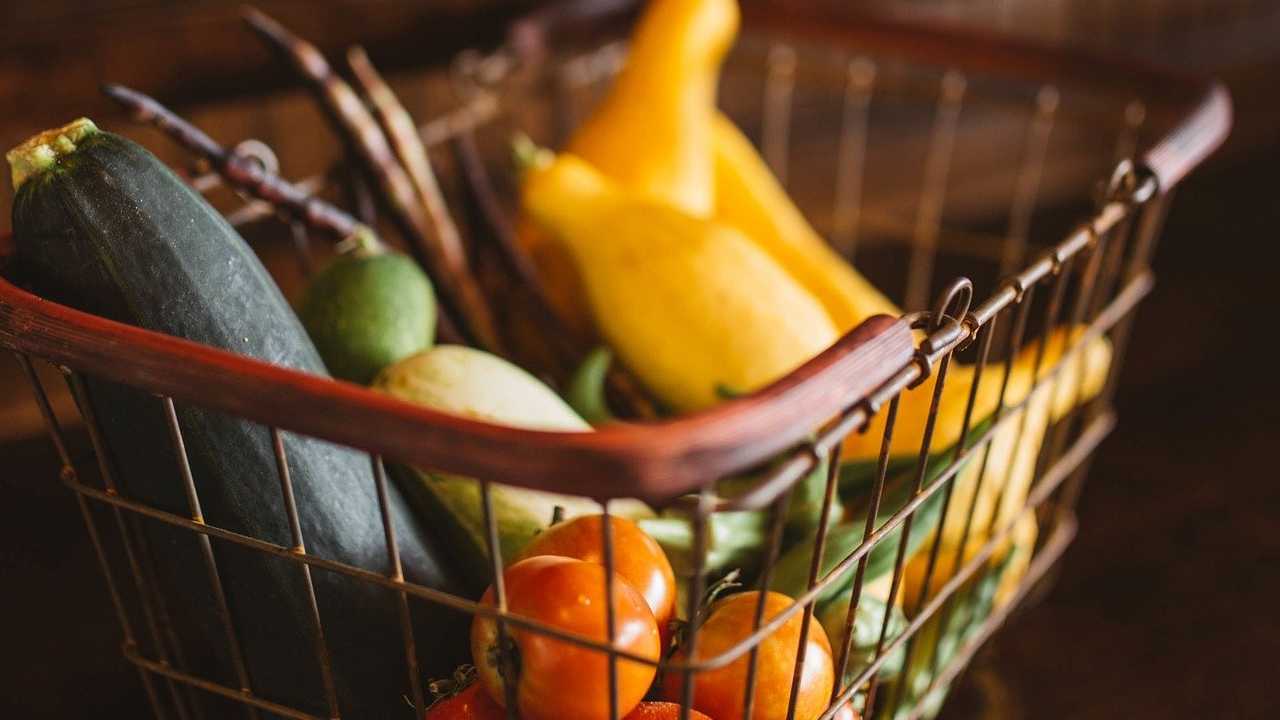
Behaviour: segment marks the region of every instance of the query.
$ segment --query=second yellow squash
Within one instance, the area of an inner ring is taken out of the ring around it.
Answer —
[[[867,318],[877,314],[901,315],[901,310],[835,251],[812,227],[794,203],[750,142],[727,117],[718,113],[714,121],[712,143],[715,172],[715,218],[739,229],[776,260],[820,301],[841,333],[847,332]]]
[[[720,65],[739,28],[739,11],[736,0],[654,0],[648,4],[632,36],[625,65],[602,101],[568,140],[567,151],[586,160],[627,191],[663,200],[693,215],[708,217],[714,209],[712,145],[712,129]],[[559,244],[548,240],[526,216],[521,218],[516,237],[535,263],[556,312],[578,333],[589,336],[593,331],[582,284],[571,260]]]

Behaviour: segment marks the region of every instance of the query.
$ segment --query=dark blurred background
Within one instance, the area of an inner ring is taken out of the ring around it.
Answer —
[[[1064,0],[1026,1],[885,0],[855,4],[854,10],[1007,32],[1053,44],[1088,46],[1222,77],[1232,87],[1236,127],[1226,147],[1180,188],[1155,260],[1158,287],[1140,311],[1117,402],[1122,423],[1096,456],[1080,507],[1081,531],[1047,592],[1014,619],[981,656],[944,716],[949,717],[1011,717],[1064,718],[1273,718],[1280,696],[1274,682],[1280,647],[1280,515],[1280,483],[1273,462],[1280,417],[1277,379],[1268,367],[1280,207],[1274,196],[1280,154],[1280,3],[1273,0]],[[4,2],[0,17],[0,144],[9,148],[35,131],[87,114],[108,126],[122,119],[96,91],[105,80],[125,81],[191,116],[218,138],[269,137],[292,177],[322,171],[338,156],[335,143],[294,81],[242,30],[237,2],[130,0]],[[138,676],[120,660],[118,630],[72,496],[57,483],[55,456],[11,357],[0,365],[0,717],[145,716]],[[492,47],[510,19],[535,4],[461,0],[427,2],[263,0],[258,5],[331,53],[362,42],[420,118],[438,110],[442,80],[421,73],[467,47]],[[166,144],[149,144],[176,162],[180,157]],[[0,210],[8,215],[8,184],[4,182]]]

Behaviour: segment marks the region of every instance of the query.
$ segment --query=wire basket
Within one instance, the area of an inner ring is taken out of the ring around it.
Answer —
[[[199,717],[229,712],[297,718],[373,716],[387,698],[351,697],[334,676],[343,663],[326,641],[327,616],[312,575],[385,588],[401,640],[375,650],[400,661],[403,695],[419,709],[427,703],[426,679],[457,658],[415,622],[422,612],[497,617],[502,632],[536,632],[605,654],[613,682],[620,662],[654,662],[507,612],[503,584],[495,582],[496,604],[407,579],[388,502],[384,461],[475,478],[486,511],[496,482],[599,499],[636,498],[687,513],[693,548],[685,611],[690,662],[664,661],[659,672],[682,674],[686,709],[693,699],[691,678],[735,662],[746,662],[747,689],[756,686],[760,643],[794,617],[801,617],[800,644],[818,627],[815,613],[830,590],[841,587],[849,602],[842,621],[845,640],[832,648],[837,680],[822,720],[852,701],[868,717],[932,717],[952,680],[1064,552],[1076,531],[1073,508],[1092,452],[1116,424],[1111,399],[1135,308],[1153,285],[1149,262],[1174,187],[1222,141],[1230,125],[1230,102],[1221,86],[1135,66],[974,35],[752,10],[724,78],[725,109],[761,138],[764,155],[822,233],[913,312],[902,318],[873,317],[823,353],[766,389],[693,415],[652,422],[608,425],[592,433],[551,433],[499,427],[449,416],[361,389],[106,320],[46,301],[0,280],[0,342],[24,367],[62,462],[61,478],[77,498],[123,630],[123,655],[136,667],[158,717]],[[522,25],[498,54],[464,56],[456,66],[468,102],[422,129],[429,144],[441,148],[465,135],[500,143],[517,127],[553,143],[581,117],[624,55],[617,43],[581,53],[549,52],[547,38]],[[821,513],[794,602],[772,619],[756,612],[752,634],[714,657],[697,657],[700,600],[715,577],[704,564],[721,512],[761,512],[767,538],[750,583],[769,588],[784,548],[783,525],[794,489],[822,466]],[[289,543],[232,532],[202,514],[176,407],[200,407],[257,423],[277,447]],[[315,437],[366,453],[371,459],[388,559],[386,568],[356,567],[305,549],[282,433]],[[295,620],[315,645],[295,661],[310,683],[289,694],[257,687],[243,617],[223,570],[226,552],[291,563],[310,612]],[[177,460],[172,479],[184,492],[186,507],[158,507],[129,497],[127,477],[118,477],[87,382],[121,383],[153,397]],[[171,527],[198,541],[199,552],[179,560],[201,566],[219,634],[194,635],[177,619],[192,599],[160,581],[157,567],[169,561],[147,527]],[[845,544],[833,544],[842,442],[857,432],[879,450],[865,473],[864,521]],[[1113,357],[1097,397],[1051,423],[1035,410],[1088,361],[1087,345],[1109,336]],[[65,374],[92,443],[91,455],[77,455],[48,399],[35,363],[49,363]],[[952,445],[934,441],[948,377],[971,377],[965,410]],[[885,609],[906,603],[910,617],[896,627],[887,609],[862,646],[854,631],[877,581]],[[1030,385],[1010,383],[1016,357],[1034,357]],[[980,387],[1000,388],[992,414],[979,418]],[[752,472],[743,492],[721,495],[719,480]],[[1063,323],[1079,329],[1055,349],[1048,338]],[[606,578],[615,566],[609,532],[604,532]],[[919,385],[933,389],[924,405],[907,396]],[[498,535],[493,512],[485,512],[491,551]],[[868,568],[887,557],[890,569],[873,579]],[[1028,518],[1037,520],[1031,540],[1017,534]],[[491,580],[501,578],[502,559],[492,552]],[[492,168],[501,190],[510,171]]]

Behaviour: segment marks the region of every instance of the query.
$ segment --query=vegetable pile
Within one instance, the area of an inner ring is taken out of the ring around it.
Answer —
[[[303,71],[384,190],[410,255],[379,237],[377,230],[228,152],[148,98],[114,85],[107,92],[203,155],[234,186],[269,200],[279,211],[338,241],[336,257],[315,275],[293,311],[243,239],[205,200],[144,149],[83,119],[38,135],[8,154],[17,193],[13,218],[20,275],[44,296],[100,315],[312,373],[325,374],[447,413],[511,427],[585,433],[619,415],[699,411],[777,381],[872,315],[902,312],[815,232],[738,128],[715,108],[720,66],[738,31],[736,0],[651,0],[635,30],[626,65],[605,98],[559,153],[517,141],[521,213],[509,244],[498,246],[511,266],[535,275],[545,334],[598,339],[603,349],[554,347],[524,370],[519,337],[503,333],[447,211],[411,122],[361,50],[348,58],[376,116],[344,100],[358,97],[311,46],[254,10],[248,21]],[[691,677],[658,666],[711,659],[743,642],[809,590],[818,527],[828,525],[818,578],[828,576],[877,527],[934,484],[957,454],[977,369],[954,364],[940,398],[926,472],[919,473],[920,448],[937,376],[901,395],[879,506],[873,507],[885,413],[840,447],[837,494],[827,500],[828,458],[789,495],[778,562],[764,574],[773,517],[766,510],[713,513],[705,555],[697,557],[688,515],[623,497],[601,502],[493,483],[487,511],[478,480],[395,466],[389,498],[407,580],[480,602],[473,619],[415,602],[415,633],[430,650],[417,660],[426,676],[456,675],[414,710],[436,720],[489,720],[513,710],[525,720],[674,720],[687,694],[699,720],[818,718],[995,531],[1015,528],[949,609],[920,628],[920,653],[889,652],[876,672],[901,695],[936,706],[942,695],[920,698],[933,676],[991,610],[1009,602],[1028,566],[1038,533],[1034,516],[1021,514],[1048,428],[1101,389],[1112,358],[1105,338],[1068,353],[1082,331],[1064,326],[1012,360],[1006,382],[978,383],[970,438],[991,429],[990,452],[965,456],[948,492],[937,492],[867,554],[859,574],[848,568],[815,599],[813,621],[795,612],[749,654]],[[178,416],[208,523],[381,573],[390,570],[367,456],[195,408],[179,407]],[[404,716],[406,691],[395,598],[382,589],[330,573],[316,573],[314,589],[332,654],[336,697],[327,697],[318,672],[301,659],[315,656],[297,565],[228,546],[218,550],[233,622],[243,638],[248,687],[262,697],[312,712],[383,718]],[[170,430],[160,401],[125,387],[91,379],[83,398],[100,413],[108,449],[132,497],[172,513],[189,512],[162,441]],[[208,648],[220,648],[221,619],[192,533],[147,525],[166,587],[191,606],[178,619]],[[612,670],[604,653],[494,617],[499,591],[490,585],[493,562],[504,568],[502,601],[515,616],[602,643],[626,653]],[[301,538],[287,526],[275,474],[283,448],[301,513]],[[213,652],[193,660],[204,675],[232,677],[233,660]],[[716,483],[719,496],[740,494],[760,476],[748,473]],[[701,567],[716,591],[690,604],[690,578]],[[563,355],[582,365],[573,377],[548,369]],[[861,717],[866,699],[859,693],[836,716]],[[497,519],[497,558],[491,558],[485,512]],[[1059,383],[1036,383],[1061,362]],[[905,561],[900,579],[892,573],[900,548]]]

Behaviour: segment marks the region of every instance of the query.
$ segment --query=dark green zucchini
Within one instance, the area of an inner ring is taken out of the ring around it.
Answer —
[[[252,251],[215,210],[141,146],[81,121],[32,139],[9,154],[16,191],[13,219],[19,276],[44,296],[96,314],[314,374],[324,374],[322,362],[295,315]],[[215,540],[215,551],[256,694],[328,717],[299,566]],[[178,414],[207,523],[286,546],[292,545],[268,428],[200,408],[181,406]],[[411,717],[404,699],[408,689],[395,595],[382,588],[318,569],[313,576],[344,717]],[[369,457],[338,446],[286,433],[284,441],[308,553],[386,573],[389,567]],[[99,414],[109,454],[127,496],[184,516],[188,511],[159,399],[135,389],[89,378],[88,395]],[[186,637],[183,650],[198,670],[235,686],[226,643],[194,534],[156,522],[143,523],[168,605]],[[444,554],[408,509],[395,487],[388,488],[406,573],[412,581],[453,592],[458,587],[442,561]],[[414,602],[423,673],[443,676],[464,656],[466,623],[442,608]]]

